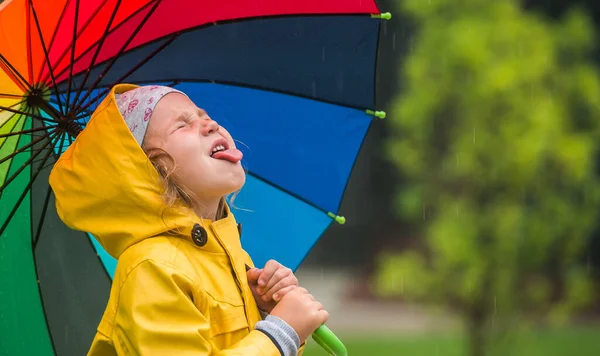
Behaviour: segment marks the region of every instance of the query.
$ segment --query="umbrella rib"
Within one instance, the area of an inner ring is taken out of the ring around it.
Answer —
[[[53,165],[55,163],[53,162],[52,162],[47,165],[43,165],[39,163],[43,161],[43,157],[41,158],[37,158],[31,161],[30,164],[32,166],[36,165],[43,168],[47,168]],[[48,149],[53,151],[56,146],[56,144],[55,140],[57,141],[58,138],[65,134],[64,132],[59,133],[57,132],[51,140],[51,147]],[[30,151],[32,152],[36,152],[36,150],[32,148]],[[58,155],[54,155],[57,156],[54,158],[58,158]]]
[[[39,221],[37,230],[34,238],[32,242],[33,250],[35,251],[37,247],[37,244],[41,235],[42,229],[45,219],[49,202],[52,192],[51,186],[48,185],[46,194],[42,210],[42,213]],[[59,147],[59,155],[63,148],[64,142],[64,137],[65,133],[61,133],[54,138],[61,139],[61,143]],[[42,170],[47,168],[54,163],[51,163],[47,165],[42,165]],[[32,236],[33,239],[33,233]],[[53,145],[54,147],[54,142]]]
[[[355,109],[360,111],[364,111],[368,109],[374,110],[376,108],[366,108],[347,104],[320,98],[317,98],[284,90],[269,88],[258,85],[243,84],[243,83],[209,79],[193,79],[193,80],[182,78],[178,79],[168,78],[160,81],[171,81],[176,84],[185,83],[208,83],[225,85],[244,88],[254,89],[262,91],[286,95],[309,100],[351,109]],[[156,80],[142,80],[138,81],[132,81],[131,84],[140,84],[138,85],[156,83]],[[107,86],[103,85],[97,88],[103,88]]]
[[[1,237],[10,222],[31,188],[35,180],[40,173],[42,168],[38,168],[32,176],[29,182],[22,193],[17,202],[9,214],[6,220],[0,229],[0,235]],[[16,174],[11,177],[13,179],[29,164],[29,159],[19,170]],[[51,143],[50,139],[36,154],[36,156],[47,146]],[[45,163],[52,153],[51,148],[46,155],[44,163]],[[4,188],[7,184],[0,187],[0,192],[2,192]]]
[[[57,131],[57,129],[51,129],[53,130],[49,131],[47,135],[44,135],[31,142],[20,148],[14,151],[10,154],[0,159],[0,164],[1,164],[15,157],[15,156],[24,152],[28,149],[41,141],[45,138],[46,138],[50,137],[53,133]],[[6,185],[5,183],[0,190],[1,191]]]
[[[86,112],[85,114],[81,114],[81,115],[75,117],[75,120],[81,120],[86,118],[91,117],[91,114]],[[85,124],[84,125],[85,127]]]
[[[37,286],[38,293],[43,312],[44,320],[45,320],[46,328],[50,334],[50,330],[51,330],[48,316],[45,311],[47,306],[45,305],[41,289],[41,283],[38,271],[37,263],[34,268],[36,281],[38,281]],[[36,252],[37,240],[32,245],[31,252],[33,261],[36,261]],[[50,335],[50,340],[52,347],[54,355],[57,355],[56,347],[55,342],[51,334]],[[30,204],[30,215],[32,208],[33,204]],[[33,235],[33,231],[31,231],[32,237]],[[49,196],[48,199],[49,202]]]
[[[25,87],[29,90],[33,90],[33,89],[29,82],[22,76],[20,72],[18,72],[14,66],[0,53],[0,63],[1,63],[8,67],[9,71],[15,74]]]
[[[158,53],[169,45],[176,39],[178,35],[176,34],[151,53],[130,70],[119,78],[112,84],[82,107],[77,110],[82,111],[87,109],[110,91],[113,86],[127,78],[144,65]]]
[[[33,76],[33,65],[32,50],[31,27],[31,10],[30,12],[28,8],[27,14],[26,21],[25,27],[26,25],[26,36],[27,48],[28,68],[28,76],[30,81],[32,80]]]
[[[59,137],[61,141],[60,152],[64,146],[65,136],[68,135],[64,132],[63,132],[52,138],[58,141]],[[55,164],[52,162],[44,166],[41,167],[46,168],[47,168]],[[33,161],[32,160],[32,164],[34,163],[38,163],[43,160],[41,158]],[[57,142],[52,142],[53,146],[51,147],[55,147],[56,143]],[[61,155],[59,154],[55,154],[56,158],[57,158]]]
[[[55,121],[47,119],[41,116],[31,113],[32,114],[29,113],[7,107],[0,106],[0,111],[5,110],[3,111],[8,111],[13,113],[31,117],[42,121],[55,123]]]
[[[4,110],[5,111],[12,112],[13,114],[17,114],[23,116],[29,116],[29,117],[37,119],[43,122],[47,122],[55,124],[56,122],[43,117],[37,114],[33,114],[33,109],[31,113],[27,111],[23,111],[14,109],[14,107],[23,103],[28,99],[23,99],[23,100],[8,107],[0,106],[0,111]],[[0,128],[9,121],[7,119],[1,126],[0,124]]]
[[[0,129],[4,128],[6,126],[4,125],[8,126],[12,119],[18,116],[16,115],[18,114],[13,114],[1,124],[0,125]],[[23,117],[19,115],[18,117],[20,118]],[[2,145],[3,144],[0,144],[0,149]],[[0,136],[0,138],[2,137],[4,136]],[[13,127],[14,129],[14,124]],[[6,134],[1,134],[4,135]],[[9,133],[10,135],[10,132]]]
[[[48,185],[41,216],[39,221],[37,230],[34,237],[33,233],[32,236],[32,247],[35,252],[40,237],[41,235],[43,225],[47,212],[47,210],[49,202],[52,192],[50,185]]]
[[[4,110],[1,108],[6,108],[13,109],[17,106],[21,105],[27,101],[27,99],[20,96],[21,100],[13,104],[8,107],[6,107],[0,106],[0,110]]]
[[[67,0],[61,12],[61,14],[56,25],[53,33],[48,47],[48,51],[51,51],[52,48],[57,34],[60,23],[62,22],[66,13],[66,11],[69,5],[71,0]],[[42,66],[38,74],[37,81],[37,82],[41,82],[43,72],[46,67],[47,63],[43,62]],[[44,78],[44,82],[48,81],[48,77]]]
[[[4,93],[0,93],[0,97],[11,98],[23,98],[23,95],[10,94]]]
[[[65,113],[62,104],[60,96],[56,84],[56,79],[54,75],[51,62],[50,62],[48,50],[45,43],[35,8],[33,5],[33,0],[29,0],[30,6],[33,14],[40,40],[44,53],[46,62],[47,62],[54,90],[59,104],[59,109],[64,116]]]
[[[74,110],[77,112],[79,111],[80,107],[83,103],[89,96],[92,90],[98,85],[101,80],[108,72],[121,55],[125,52],[126,49],[148,20],[152,15],[162,0],[156,0],[153,6],[138,25],[120,49],[117,55],[114,56],[109,63],[103,70],[101,74],[97,77],[93,84],[89,87],[87,92],[84,96],[76,105]]]
[[[71,45],[71,58],[68,81],[67,92],[66,102],[65,106],[70,108],[71,104],[70,103],[70,99],[72,79],[74,61],[76,46],[78,21],[79,19],[79,12],[80,0],[76,0],[75,7],[75,14],[73,30],[73,39]]]
[[[60,147],[59,152],[58,150],[58,155],[61,155],[62,153],[63,148],[65,143],[65,138],[69,136],[65,133],[64,133],[60,135],[60,137],[61,143],[59,147]]]
[[[84,78],[81,83],[79,87],[76,95],[73,101],[73,105],[70,106],[70,110],[74,109],[75,105],[79,100],[82,91],[86,84],[88,79],[91,72],[91,68],[93,68],[98,56],[107,37],[113,22],[120,7],[122,0],[117,0],[117,2],[109,20],[106,26],[103,34],[92,58],[91,64],[85,74]]]
[[[375,53],[374,63],[373,80],[373,97],[372,101],[374,106],[377,106],[377,90],[378,84],[377,86],[379,56],[380,51],[376,50]],[[381,22],[378,28],[377,35],[376,47],[374,48],[378,49],[380,48],[381,38],[381,32],[383,24],[383,22]],[[372,110],[376,110],[376,108],[371,108]]]
[[[288,195],[297,199],[326,214],[330,212],[321,207],[310,201],[302,197],[297,194],[292,192],[287,189],[282,187],[275,183],[261,176],[249,171],[248,174],[261,181],[264,183],[269,185],[283,192]]]
[[[30,113],[13,108],[24,103],[28,99],[24,99],[14,104],[9,107],[0,106],[0,113],[2,110],[6,111],[11,112],[15,114],[26,115],[31,115]]]
[[[17,119],[17,121],[21,119],[21,117],[22,119],[24,114],[22,114],[13,113],[10,117],[1,124],[0,125],[0,130],[2,127],[3,129],[5,125],[9,125],[8,124],[11,120],[12,119],[17,115],[19,115],[19,119]],[[15,106],[21,104],[20,103],[14,104],[10,107]],[[3,144],[0,144],[0,148],[2,145]],[[26,113],[25,113],[26,116],[28,114]],[[13,127],[14,129],[14,126]]]
[[[113,33],[123,25],[126,23],[149,6],[156,0],[151,0],[135,11],[130,14],[130,15],[109,31],[109,35]],[[100,39],[91,45],[78,56],[76,60],[77,61],[84,56],[91,52],[94,47],[100,43]],[[65,74],[68,68],[64,68],[58,73],[58,77],[59,77]],[[63,59],[67,52],[64,52],[59,59],[59,61]]]
[[[87,21],[83,24],[78,32],[77,31],[76,40],[80,37],[94,19],[94,18],[100,11],[104,7],[108,0],[103,0],[101,4],[98,5],[94,11],[89,17]],[[66,47],[60,56],[57,57],[56,63],[60,63],[69,53],[71,46],[66,46]],[[57,76],[57,78],[64,74],[68,70],[69,66],[66,66]],[[43,79],[48,80],[47,76]],[[49,47],[51,50],[52,44]],[[62,22],[62,17],[60,22]]]
[[[39,127],[37,128],[25,130],[21,130],[16,132],[12,132],[5,134],[0,134],[0,138],[4,138],[9,137],[16,135],[24,134],[33,133],[41,131],[49,131],[47,130],[51,127]]]
[[[362,138],[359,146],[356,152],[359,153],[364,149],[366,140],[373,126],[372,121],[368,126]],[[344,184],[337,207],[337,213],[341,208],[341,206],[347,191],[349,183],[349,179],[347,179]],[[354,159],[350,168],[348,172],[348,178],[350,178],[355,170],[358,159],[358,153]]]
[[[38,272],[37,263],[34,269],[36,281],[38,281],[37,286],[39,296],[42,307],[42,310],[46,311],[46,306],[43,299],[41,288],[41,284]],[[50,196],[49,197],[51,190],[49,184],[47,190],[44,208],[38,229],[38,233],[41,233],[41,229],[43,221],[45,217]],[[36,251],[37,241],[39,241],[39,236],[40,235],[36,236],[36,240],[32,241],[31,252],[33,261],[36,261]],[[37,177],[37,175],[45,168],[41,168],[33,177],[32,175],[30,183],[32,187]],[[48,317],[45,312],[43,313],[46,325],[47,330],[50,331],[50,326],[49,322]],[[30,197],[30,204],[29,208],[30,212],[30,216],[32,216],[33,206],[33,193]],[[56,350],[56,346],[54,340],[51,335],[50,339],[53,350],[55,355],[57,354]],[[31,235],[33,240],[33,226],[31,225]],[[49,155],[46,155],[46,161],[49,157]],[[45,167],[44,162],[40,166]],[[52,152],[52,148],[48,151]],[[50,139],[51,144],[53,139]],[[27,189],[23,192],[26,193]]]

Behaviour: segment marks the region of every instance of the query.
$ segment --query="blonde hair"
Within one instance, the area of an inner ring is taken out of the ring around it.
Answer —
[[[178,169],[174,158],[164,150],[159,148],[149,148],[143,143],[142,148],[161,178],[164,190],[163,197],[168,208],[173,207],[178,203],[182,203],[188,207],[192,208],[197,205],[198,199],[192,191],[177,181],[175,173]],[[217,220],[224,218],[227,212],[225,197],[222,197],[219,202],[215,218]],[[167,168],[171,165],[171,169]]]

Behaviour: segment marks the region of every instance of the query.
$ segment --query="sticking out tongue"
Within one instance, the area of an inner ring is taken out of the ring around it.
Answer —
[[[217,152],[212,155],[212,158],[221,160],[225,160],[233,163],[237,163],[238,162],[242,159],[243,155],[241,151],[237,149],[227,149],[229,150],[221,151]]]

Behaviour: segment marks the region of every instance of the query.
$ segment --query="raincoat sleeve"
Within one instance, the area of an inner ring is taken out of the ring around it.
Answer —
[[[224,356],[252,355],[280,356],[278,349],[264,333],[254,330],[238,342],[227,349],[218,351],[212,349],[210,338],[211,332],[209,319],[202,314],[194,302],[201,303],[204,301],[192,300],[205,294],[195,292],[196,285],[191,279],[180,272],[178,268],[147,260],[139,264],[130,271],[122,285],[115,320],[113,340],[118,355],[127,355],[136,354],[148,356],[158,355],[162,356],[175,354],[182,356],[190,355],[199,356],[205,355]]]

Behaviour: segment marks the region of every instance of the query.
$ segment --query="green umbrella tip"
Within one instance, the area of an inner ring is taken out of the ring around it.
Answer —
[[[389,12],[385,12],[387,13],[376,14],[372,14],[371,17],[374,18],[386,20],[390,20],[392,18],[392,14]]]
[[[345,217],[336,215],[336,214],[329,212],[326,214],[333,219],[338,223],[341,225],[345,224],[346,220]]]
[[[386,117],[386,112],[384,111],[380,111],[366,110],[366,112],[369,116],[370,115],[377,117],[381,119],[385,119]]]

